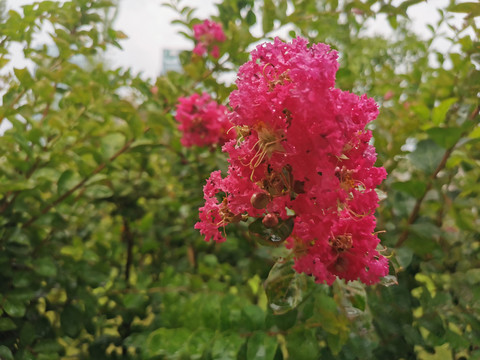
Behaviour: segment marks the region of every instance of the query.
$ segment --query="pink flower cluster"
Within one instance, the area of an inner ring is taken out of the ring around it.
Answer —
[[[190,147],[194,145],[199,146],[223,145],[228,141],[236,138],[236,132],[233,126],[227,118],[227,108],[224,106],[213,101],[207,93],[203,93],[202,95],[194,94],[189,97],[181,97],[178,104],[175,118],[179,123],[179,129],[183,135],[181,140],[182,146]]]
[[[218,44],[223,42],[227,39],[223,31],[221,24],[215,22],[207,19],[203,23],[197,24],[193,26],[194,38],[198,41],[193,51],[196,55],[202,56],[208,52],[215,58],[219,58],[220,54]]]
[[[213,172],[204,189],[205,204],[200,210],[200,221],[195,226],[204,235],[206,240],[224,241],[224,226],[251,218],[256,218],[249,228],[252,235],[274,245],[284,243],[291,250],[297,272],[313,276],[317,282],[331,284],[337,277],[348,280],[360,280],[367,284],[375,283],[388,273],[388,260],[376,250],[379,240],[375,231],[376,221],[374,214],[379,200],[375,189],[386,177],[385,168],[375,167],[376,151],[370,143],[372,133],[364,127],[378,116],[378,107],[372,98],[357,95],[335,88],[335,76],[338,68],[337,53],[324,44],[315,44],[309,47],[305,39],[299,37],[288,44],[277,39],[273,42],[260,45],[252,53],[252,59],[240,68],[237,81],[238,89],[230,95],[230,104],[233,110],[229,117],[235,126],[240,137],[225,144],[223,150],[229,154],[228,175],[223,179],[219,171]]]

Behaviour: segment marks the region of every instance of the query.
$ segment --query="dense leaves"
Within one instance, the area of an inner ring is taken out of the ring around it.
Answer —
[[[183,70],[145,81],[134,76],[127,70],[111,69],[101,62],[103,51],[109,46],[120,46],[124,33],[110,28],[113,1],[75,0],[63,2],[44,1],[0,14],[1,121],[12,125],[0,138],[0,359],[399,359],[480,359],[480,241],[478,213],[480,206],[480,150],[479,105],[480,79],[479,4],[451,1],[425,40],[410,32],[409,15],[421,1],[323,1],[249,0],[220,2],[216,21],[221,24],[227,40],[218,44],[219,57],[194,55],[193,26],[203,22],[192,9],[175,0],[168,5],[177,10],[179,30],[192,40],[192,48],[180,54]],[[380,104],[380,114],[371,127],[380,162],[390,174],[378,194],[387,194],[377,212],[381,254],[390,258],[390,274],[378,285],[367,288],[359,282],[336,281],[331,288],[293,272],[282,247],[267,246],[271,236],[288,237],[292,225],[285,221],[270,229],[242,222],[228,230],[225,244],[206,244],[194,227],[202,201],[202,187],[211,170],[228,168],[220,146],[183,148],[174,112],[179,98],[207,92],[217,102],[225,105],[234,85],[225,80],[247,61],[253,45],[276,35],[288,40],[298,34],[314,42],[326,42],[340,52],[340,68],[336,79],[337,87],[357,93],[367,93]],[[387,19],[391,27],[388,38],[367,35],[368,22],[374,17]],[[26,66],[9,64],[14,47],[22,48]],[[434,43],[441,39],[450,50],[437,50]],[[461,24],[452,22],[452,12],[463,17]],[[48,40],[41,42],[40,32],[48,33]]]

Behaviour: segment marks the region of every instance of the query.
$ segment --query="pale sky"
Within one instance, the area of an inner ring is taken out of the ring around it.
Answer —
[[[153,78],[159,75],[161,68],[161,53],[163,48],[178,49],[193,49],[193,44],[177,32],[180,27],[169,24],[175,17],[175,11],[161,5],[165,0],[121,0],[119,13],[115,23],[115,29],[123,31],[129,38],[119,41],[124,50],[113,48],[107,52],[107,59],[113,66],[130,67],[136,73],[141,72],[145,78]],[[219,0],[184,0],[180,3],[199,9],[194,13],[199,19],[207,18],[216,13],[216,8],[214,4]],[[32,4],[34,0],[7,0],[7,9],[21,11],[21,5]],[[20,49],[14,50],[14,63],[21,67],[25,66],[21,58]],[[56,0],[62,3],[66,0]]]
[[[120,42],[123,47],[122,51],[114,49],[107,53],[107,59],[114,66],[131,67],[135,73],[141,72],[145,78],[154,78],[159,75],[161,68],[161,53],[163,48],[180,49],[186,49],[193,48],[193,44],[177,32],[179,28],[170,24],[176,14],[171,9],[161,6],[162,0],[121,0],[120,9],[115,26],[117,30],[122,30],[129,38]],[[413,27],[417,32],[426,33],[426,24],[432,24],[439,19],[436,8],[446,6],[449,0],[429,0],[409,8],[409,16],[414,20]],[[214,4],[220,0],[183,0],[182,3],[199,9],[194,15],[202,19],[217,13]],[[384,33],[387,25],[381,16],[372,24],[372,32]],[[7,8],[19,10],[21,6],[33,2],[32,0],[7,0]]]
[[[176,32],[181,28],[177,25],[173,27],[170,23],[175,17],[175,12],[169,8],[161,6],[163,0],[121,0],[120,9],[116,23],[116,29],[121,30],[128,35],[129,39],[120,43],[124,49],[111,51],[108,55],[109,60],[115,65],[132,67],[136,73],[140,71],[149,77],[156,77],[161,71],[161,53],[163,48],[178,49],[193,49],[193,43]],[[214,0],[184,0],[181,4],[197,8],[196,17],[203,19],[217,13]]]

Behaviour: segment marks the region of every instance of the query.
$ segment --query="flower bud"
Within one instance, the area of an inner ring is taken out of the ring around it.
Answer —
[[[263,225],[268,228],[272,228],[278,225],[279,221],[277,216],[273,214],[270,213],[266,215],[265,216],[262,221]]]
[[[384,100],[387,101],[389,100],[394,96],[394,92],[391,90],[390,90],[386,92],[384,96]]]
[[[250,200],[252,206],[257,209],[264,209],[270,201],[269,195],[265,192],[261,191],[263,192],[258,192],[253,194]]]

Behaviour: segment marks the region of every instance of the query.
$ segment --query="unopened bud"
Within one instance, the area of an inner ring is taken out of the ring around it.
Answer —
[[[394,95],[394,92],[391,90],[387,91],[384,95],[384,100],[387,101],[391,99]]]
[[[279,222],[278,217],[275,215],[270,213],[266,215],[265,216],[262,221],[263,225],[268,228],[271,228],[277,226]]]
[[[254,208],[259,209],[263,209],[266,207],[270,200],[269,195],[265,192],[258,192],[254,194],[253,194],[250,200],[251,203]]]

